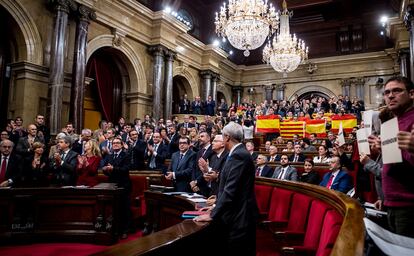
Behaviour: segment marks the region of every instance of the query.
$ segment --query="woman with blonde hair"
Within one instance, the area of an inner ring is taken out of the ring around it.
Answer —
[[[77,181],[77,185],[84,185],[92,187],[98,184],[99,182],[97,177],[99,164],[100,164],[101,156],[100,150],[96,140],[90,140],[85,143],[84,148],[85,153],[78,156],[77,173],[78,177]]]

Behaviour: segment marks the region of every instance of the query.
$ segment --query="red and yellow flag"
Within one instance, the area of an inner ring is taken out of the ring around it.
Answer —
[[[331,117],[332,121],[331,131],[337,134],[339,130],[340,123],[342,122],[342,126],[344,131],[348,133],[353,131],[352,130],[352,129],[357,126],[357,117],[351,114],[345,114],[343,115],[335,115]]]
[[[256,126],[256,131],[262,133],[275,133],[280,131],[280,120],[278,115],[263,115],[257,117]]]
[[[316,137],[326,137],[326,120],[322,119],[308,119],[306,122],[306,137],[309,137],[310,134],[314,133],[318,136]]]
[[[299,137],[303,137],[305,132],[305,122],[303,121],[284,121],[280,123],[280,133],[283,138],[293,138],[294,133],[295,134],[299,135]]]

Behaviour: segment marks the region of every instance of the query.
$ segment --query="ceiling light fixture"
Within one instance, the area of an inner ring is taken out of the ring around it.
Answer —
[[[229,0],[228,8],[225,2],[220,10],[220,14],[216,12],[215,22],[216,28],[216,32],[219,36],[226,37],[232,46],[240,50],[244,50],[244,56],[250,56],[250,50],[256,49],[262,45],[268,37],[272,35],[276,31],[278,23],[278,15],[273,6],[268,4],[262,0]]]

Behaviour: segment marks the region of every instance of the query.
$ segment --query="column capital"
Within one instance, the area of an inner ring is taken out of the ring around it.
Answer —
[[[414,5],[412,4],[407,6],[403,19],[405,25],[408,31],[412,29],[412,24],[414,16]]]
[[[350,86],[351,84],[351,79],[341,79],[340,82],[339,82],[342,87]]]
[[[216,73],[213,72],[212,79],[213,81],[218,82],[220,79],[220,74]]]
[[[77,12],[77,18],[81,21],[85,21],[89,23],[90,20],[96,20],[97,18],[95,10],[84,5],[79,5]]]
[[[234,86],[232,87],[232,91],[243,91],[243,86],[239,85],[240,86]]]
[[[165,59],[168,61],[174,61],[177,55],[177,53],[171,50],[167,49],[164,52]]]
[[[286,89],[286,85],[284,84],[279,84],[274,87],[279,91],[282,91]]]
[[[149,53],[154,56],[159,56],[163,57],[165,56],[165,52],[169,50],[165,47],[161,45],[151,45],[153,46],[149,46],[148,49]]]
[[[60,11],[67,13],[69,13],[72,11],[76,11],[77,9],[77,5],[75,1],[71,0],[49,0],[49,4],[53,9],[53,10],[57,12]]]
[[[351,83],[357,85],[364,85],[366,81],[366,78],[364,77],[359,77],[355,78],[351,78]]]
[[[200,76],[204,79],[211,79],[214,75],[215,73],[213,71],[209,70],[203,70],[199,72]]]
[[[268,85],[263,85],[263,87],[266,91],[270,90],[274,90],[275,88],[276,87],[272,84]]]

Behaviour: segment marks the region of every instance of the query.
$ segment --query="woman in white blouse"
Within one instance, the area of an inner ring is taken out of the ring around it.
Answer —
[[[315,156],[313,160],[314,163],[322,163],[329,164],[331,159],[329,155],[329,152],[327,147],[323,145],[322,145],[318,147],[319,156]]]

